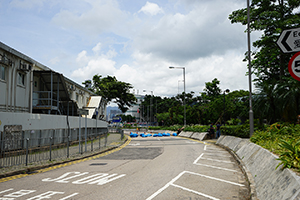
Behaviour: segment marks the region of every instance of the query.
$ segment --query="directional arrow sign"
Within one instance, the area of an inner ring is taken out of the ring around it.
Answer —
[[[280,36],[277,41],[277,45],[279,46],[283,53],[287,53],[296,52],[300,51],[300,28],[296,28],[294,29],[290,29],[282,31],[281,35]]]

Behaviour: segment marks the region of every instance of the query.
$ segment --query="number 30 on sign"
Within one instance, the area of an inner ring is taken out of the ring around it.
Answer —
[[[300,52],[297,53],[290,59],[288,67],[289,71],[289,72],[293,78],[299,81],[300,81]]]

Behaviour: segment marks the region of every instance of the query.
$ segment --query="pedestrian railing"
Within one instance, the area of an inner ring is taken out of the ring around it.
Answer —
[[[79,138],[76,140],[71,140],[70,137],[38,137],[30,137],[18,138],[20,137],[12,138],[14,137],[6,138],[0,137],[0,168],[13,166],[18,165],[28,165],[32,163],[44,161],[53,161],[59,159],[65,159],[75,157],[79,157],[86,153],[104,149],[109,147],[107,143],[108,133],[100,132],[98,133],[91,133],[86,137]]]

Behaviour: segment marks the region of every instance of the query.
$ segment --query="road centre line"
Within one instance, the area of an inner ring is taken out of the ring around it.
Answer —
[[[194,193],[198,195],[206,197],[210,199],[216,200],[220,200],[219,199],[205,194],[200,192],[198,192],[194,190],[189,189],[175,184],[171,184],[171,186],[173,186],[187,191],[190,192]]]

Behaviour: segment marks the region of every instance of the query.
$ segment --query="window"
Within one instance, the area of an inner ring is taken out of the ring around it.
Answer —
[[[6,70],[6,68],[4,66],[0,65],[0,78],[1,80],[5,80]]]
[[[18,85],[25,86],[25,74],[24,74],[20,72],[18,72]]]

